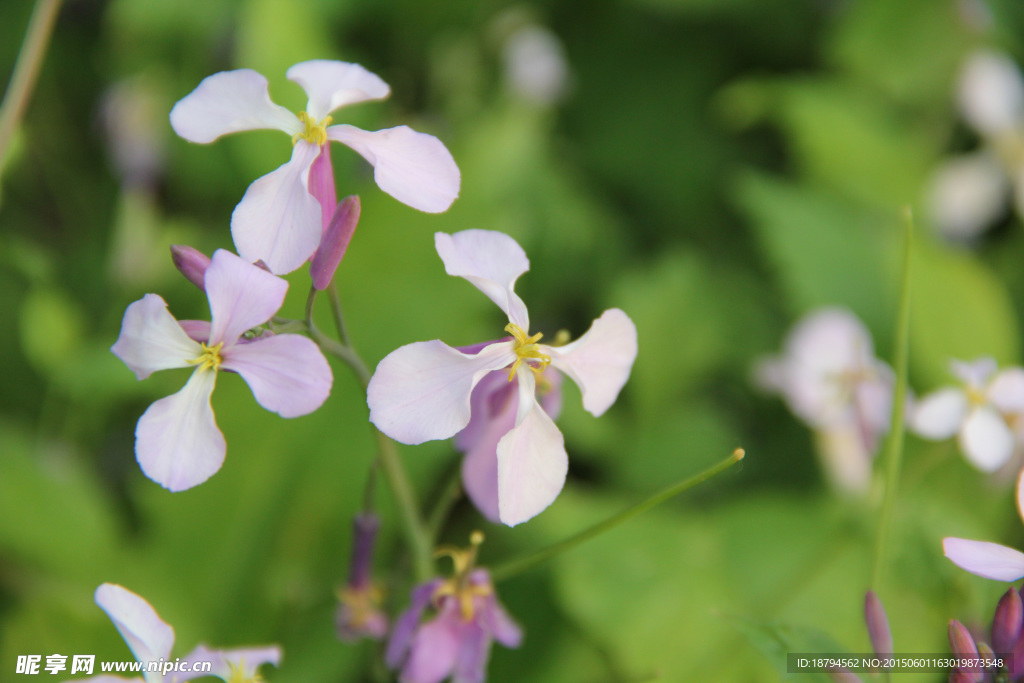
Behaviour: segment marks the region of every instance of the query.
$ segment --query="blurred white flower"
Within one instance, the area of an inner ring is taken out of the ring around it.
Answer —
[[[507,78],[512,91],[530,102],[543,106],[550,106],[558,103],[566,95],[569,79],[569,69],[563,44],[551,30],[537,25],[528,25],[515,31],[505,43],[503,55]]]
[[[935,223],[943,235],[958,240],[968,240],[979,234],[996,220],[1005,209],[1010,188],[1005,172],[999,161],[986,151],[961,156],[945,163],[934,176],[931,184],[929,202]]]
[[[869,483],[872,457],[876,451],[880,436],[888,430],[892,402],[893,376],[889,366],[875,358],[870,334],[858,318],[840,307],[815,310],[800,320],[787,337],[781,355],[761,361],[756,369],[756,381],[763,388],[780,394],[792,412],[815,431],[817,444],[828,477],[841,490],[864,491]]]

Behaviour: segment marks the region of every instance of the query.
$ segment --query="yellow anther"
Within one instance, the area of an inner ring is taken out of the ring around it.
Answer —
[[[514,337],[514,343],[513,350],[516,354],[517,358],[511,367],[508,380],[512,381],[521,364],[527,360],[537,360],[542,364],[538,367],[527,363],[527,367],[536,372],[543,372],[551,361],[551,357],[540,352],[537,343],[543,336],[542,332],[528,337],[525,331],[515,323],[510,323],[503,329]]]
[[[469,575],[474,569],[478,548],[484,539],[483,533],[477,530],[470,534],[470,547],[465,549],[457,548],[450,546],[442,546],[435,551],[435,557],[448,556],[452,558],[455,571],[455,575],[444,581],[434,592],[432,598],[437,605],[443,597],[451,597],[458,601],[461,615],[464,621],[470,621],[475,615],[474,598],[490,595],[492,591],[489,585],[470,584]]]
[[[318,146],[324,145],[327,141],[327,135],[326,128],[332,121],[332,117],[328,116],[318,122],[306,112],[302,111],[298,115],[299,120],[304,124],[305,128],[304,132],[293,135],[293,145],[300,139],[304,139]]]
[[[186,361],[189,365],[199,365],[198,370],[203,371],[212,369],[216,371],[224,360],[220,352],[223,346],[223,341],[211,347],[205,343],[201,343],[202,350],[202,354],[194,359]]]

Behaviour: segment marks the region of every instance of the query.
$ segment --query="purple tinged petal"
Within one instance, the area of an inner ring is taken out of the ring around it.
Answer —
[[[94,598],[97,605],[107,613],[133,653],[137,661],[145,663],[169,657],[175,638],[173,628],[163,621],[149,603],[140,596],[117,584],[104,583],[96,589]]]
[[[273,273],[284,274],[295,270],[305,263],[316,250],[322,235],[322,208],[319,202],[310,192],[308,186],[309,169],[318,153],[317,146],[300,139],[294,146],[290,161],[252,183],[232,214],[231,231],[238,253],[250,263],[262,258]]]
[[[151,479],[172,491],[181,491],[200,484],[219,470],[225,457],[226,445],[223,435],[216,425],[210,399],[215,384],[216,372],[209,370],[195,370],[183,389],[171,396],[159,400],[152,404],[139,420],[136,430],[136,455],[143,472]]]
[[[958,440],[966,458],[977,468],[985,472],[994,472],[1007,463],[1013,454],[1015,443],[1014,435],[1005,420],[999,413],[989,406],[978,406],[970,412],[960,431]]]
[[[874,652],[879,655],[890,655],[894,653],[893,639],[884,606],[874,591],[869,590],[865,597],[865,620]]]
[[[979,389],[983,388],[998,368],[997,362],[992,357],[985,357],[969,362],[955,360],[951,361],[951,370],[954,375],[970,388]]]
[[[1000,581],[1015,581],[1024,576],[1024,553],[998,544],[952,537],[948,537],[943,540],[944,553],[953,563],[965,570],[982,577]]]
[[[210,258],[198,250],[186,245],[171,245],[170,249],[174,265],[186,278],[201,290],[205,291],[204,282],[204,274],[211,262]]]
[[[483,604],[480,609],[480,622],[492,637],[503,645],[510,648],[517,648],[521,645],[523,636],[521,628],[507,613],[496,597],[492,586],[492,594],[483,598]],[[489,576],[485,570],[480,569],[473,573],[481,573],[485,576],[487,585],[491,585]]]
[[[269,320],[281,308],[289,285],[286,281],[259,268],[226,250],[219,250],[213,256],[212,263],[205,276],[206,288],[210,304],[212,319],[210,341],[211,346],[224,341],[226,347],[231,347],[244,332]]]
[[[327,128],[328,137],[353,149],[375,167],[374,178],[380,189],[410,207],[429,213],[439,213],[447,210],[458,196],[461,182],[460,172],[452,156],[443,143],[434,136],[417,132],[405,125],[374,132],[364,131],[349,125],[339,125]]]
[[[350,104],[386,98],[390,93],[389,86],[379,77],[358,64],[327,60],[312,60],[296,64],[287,70],[287,77],[301,86],[309,98],[306,111],[319,121],[336,109]]]
[[[989,386],[986,395],[989,401],[1000,411],[1005,414],[1017,414],[1024,413],[1024,368],[1012,367],[998,373]]]
[[[515,526],[532,518],[551,504],[563,488],[568,468],[568,461],[562,434],[535,400],[535,384],[532,372],[518,372],[519,390],[516,426],[499,441],[497,449],[498,463],[498,490],[500,521],[509,526]]]
[[[508,373],[497,369],[485,375],[474,388],[471,397],[471,418],[467,426],[455,436],[455,447],[462,452],[468,452],[488,429],[490,422],[505,411],[510,400],[515,401],[517,386],[508,380]],[[458,347],[459,351],[467,354],[479,352],[483,347],[473,350],[467,350],[468,347]],[[496,343],[491,341],[485,345]]]
[[[193,341],[204,343],[207,342],[210,336],[211,325],[209,321],[197,320],[182,320],[177,323]],[[197,358],[202,350],[197,350],[196,356]]]
[[[1024,605],[1018,592],[1012,586],[1000,600],[997,605],[992,625],[992,640],[995,651],[1002,654],[1011,653],[1021,635],[1024,624]]]
[[[458,635],[460,640],[453,668],[452,683],[483,683],[486,677],[486,666],[489,659],[492,641],[490,634],[485,631],[477,621],[472,621],[460,624]]]
[[[145,379],[153,372],[164,369],[187,367],[188,361],[196,358],[203,352],[198,343],[191,339],[169,312],[165,301],[157,294],[146,294],[142,299],[129,305],[125,313],[120,334],[111,351],[133,371],[139,380]]]
[[[292,418],[311,413],[318,409],[330,394],[332,383],[331,369],[318,346],[309,338],[293,334],[281,334],[230,347],[224,352],[222,368],[236,372],[247,382],[260,406],[285,418]]]
[[[525,305],[514,291],[514,285],[519,276],[529,270],[529,260],[520,245],[512,238],[500,232],[483,230],[467,230],[450,235],[443,233],[435,233],[435,247],[449,275],[466,278],[504,311],[511,322],[522,328],[525,332],[529,332],[529,316]]]
[[[498,469],[497,447],[500,440],[514,428],[518,403],[517,386],[508,382],[506,373],[499,371],[489,374],[486,378],[495,377],[503,384],[498,391],[483,396],[482,406],[473,405],[474,416],[470,425],[457,436],[457,445],[461,442],[470,444],[463,459],[461,470],[465,492],[476,508],[491,522],[499,522]],[[472,421],[477,421],[478,425],[472,438],[462,438],[473,426]],[[475,399],[484,382],[473,391]]]
[[[628,316],[619,309],[609,309],[602,314],[585,334],[575,341],[563,347],[544,347],[545,352],[551,356],[551,364],[574,380],[581,389],[584,408],[596,416],[603,414],[614,402],[628,378],[637,353],[637,336],[636,327]]]
[[[443,583],[443,579],[434,579],[413,589],[411,596],[410,606],[401,614],[395,623],[385,654],[385,660],[388,667],[393,670],[399,668],[405,659],[410,647],[415,632],[423,612],[430,603],[437,588]]]
[[[469,423],[471,415],[470,399],[473,388],[488,372],[507,366],[516,358],[507,342],[493,344],[475,355],[466,355],[438,341],[414,343],[397,349],[380,362],[368,386],[367,397],[371,420],[383,433],[400,442],[413,445],[429,440],[447,439],[453,436]]]
[[[268,81],[257,72],[247,69],[216,73],[206,78],[188,95],[175,105],[170,114],[171,125],[179,136],[193,142],[208,143],[225,134],[246,130],[265,129],[278,129],[292,135],[302,132],[305,128],[294,114],[269,100]]]
[[[353,236],[357,226],[361,210],[360,197],[353,195],[346,198],[338,205],[325,231],[320,245],[311,262],[310,271],[314,287],[322,291],[329,286]]]
[[[308,188],[310,193],[319,203],[321,210],[321,220],[322,230],[325,234],[336,209],[337,204],[335,182],[331,161],[330,148],[329,144],[320,145],[320,150],[310,167],[308,179]]]
[[[457,606],[452,600],[441,613],[434,619],[421,625],[417,631],[410,650],[409,656],[401,670],[401,683],[439,683],[453,672],[460,649],[464,629],[473,627],[461,621]]]
[[[282,654],[281,647],[274,645],[261,647],[228,649],[211,649],[201,643],[183,659],[190,663],[209,662],[212,666],[210,673],[196,673],[192,678],[207,675],[212,675],[228,680],[234,680],[229,678],[233,674],[232,667],[241,670],[244,679],[248,680],[252,678],[261,665],[269,663],[276,667],[280,665]],[[191,678],[182,678],[180,674],[176,674],[181,682]]]

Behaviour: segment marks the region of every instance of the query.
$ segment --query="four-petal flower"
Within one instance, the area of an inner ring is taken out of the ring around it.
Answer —
[[[309,99],[305,110],[297,115],[269,100],[267,79],[250,69],[221,72],[205,78],[195,90],[176,104],[169,117],[176,134],[192,142],[209,143],[226,134],[255,129],[277,129],[293,137],[294,145],[290,161],[252,183],[232,215],[231,230],[238,253],[250,262],[262,259],[274,273],[284,274],[298,268],[316,251],[322,234],[322,207],[309,190],[309,169],[324,146],[331,140],[347,145],[373,164],[378,187],[413,208],[432,213],[445,211],[459,194],[460,172],[447,148],[436,137],[401,126],[369,133],[350,125],[331,125],[331,112],[345,105],[386,98],[391,93],[386,82],[357,64],[326,60],[314,60],[296,64],[287,71],[287,77],[302,86]]]
[[[136,455],[145,475],[174,492],[201,484],[221,468],[226,450],[224,438],[216,425],[210,400],[219,368],[239,373],[248,384],[260,406],[286,417],[297,417],[314,411],[328,398],[332,382],[331,369],[319,348],[311,339],[295,334],[261,334],[250,339],[246,333],[269,320],[282,305],[289,283],[228,252],[218,249],[203,276],[211,310],[212,322],[174,320],[162,298],[153,293],[130,305],[125,313],[120,336],[111,349],[142,381],[156,370],[194,366],[195,370],[183,389],[152,404],[140,419],[136,430]]]
[[[527,309],[513,289],[516,279],[530,267],[521,246],[504,233],[481,230],[468,230],[451,235],[437,232],[434,242],[448,274],[466,278],[504,310],[510,321],[505,329],[512,337],[484,345],[474,353],[465,353],[438,340],[415,343],[399,348],[380,361],[367,392],[371,421],[388,436],[406,444],[450,438],[468,426],[472,416],[471,397],[475,386],[491,371],[507,368],[507,381],[517,380],[517,404],[514,426],[498,440],[496,453],[499,520],[511,526],[528,520],[550,505],[564,486],[568,463],[562,434],[536,399],[537,382],[549,364],[573,379],[581,389],[584,408],[598,417],[612,405],[628,377],[637,352],[636,328],[627,315],[619,309],[606,310],[582,337],[561,347],[539,344],[540,334],[528,336],[529,320]]]

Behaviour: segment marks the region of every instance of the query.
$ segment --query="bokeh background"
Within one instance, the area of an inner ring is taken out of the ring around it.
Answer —
[[[1018,364],[1024,293],[1024,231],[1019,217],[1005,207],[988,231],[964,243],[943,239],[926,202],[933,178],[946,160],[983,145],[955,104],[956,81],[969,54],[985,46],[1024,60],[1024,11],[1016,0],[551,0],[544,2],[369,0],[69,0],[62,8],[33,100],[2,170],[0,211],[0,679],[12,681],[17,654],[96,653],[101,660],[131,656],[91,595],[101,582],[117,582],[146,597],[177,632],[176,657],[202,641],[218,646],[280,642],[286,657],[269,681],[310,683],[373,680],[378,645],[338,643],[332,620],[373,447],[359,385],[340,364],[328,404],[312,416],[286,421],[259,408],[238,376],[223,375],[212,400],[229,450],[224,469],[197,489],[173,495],[144,477],[133,459],[133,429],[148,403],[181,387],[185,371],[162,372],[141,383],[110,353],[125,307],[149,291],[162,295],[178,318],[206,318],[206,298],[172,269],[168,244],[230,249],[229,215],[250,182],[287,160],[289,141],[277,132],[244,133],[201,147],[176,138],[167,121],[170,107],[212,72],[248,66],[268,76],[274,100],[298,112],[305,97],[283,74],[296,61],[324,58],[359,62],[391,84],[392,98],[338,111],[334,120],[373,129],[405,124],[442,138],[462,169],[462,196],[445,215],[421,215],[377,190],[369,166],[344,147],[333,150],[339,195],[360,194],[363,219],[337,278],[353,341],[371,365],[399,345],[438,337],[456,346],[501,336],[502,314],[466,282],[446,276],[433,248],[433,232],[480,228],[505,231],[524,245],[533,266],[517,285],[538,331],[582,333],[602,309],[620,306],[637,322],[641,349],[630,381],[613,410],[594,420],[569,388],[561,420],[572,465],[565,491],[541,517],[513,530],[485,523],[465,501],[456,506],[442,538],[461,545],[474,527],[486,531],[481,562],[493,565],[551,543],[745,447],[743,465],[586,545],[498,585],[501,598],[527,632],[522,649],[493,651],[491,681],[770,681],[785,678],[785,651],[870,651],[862,615],[880,499],[878,485],[860,496],[839,495],[823,476],[811,432],[750,380],[756,360],[777,350],[793,321],[821,305],[844,305],[866,322],[881,356],[889,358],[898,303],[903,205],[915,207],[916,223],[910,383],[920,393],[950,382],[948,359],[987,356]],[[989,478],[967,467],[953,445],[909,438],[885,584],[876,587],[888,609],[898,652],[945,652],[948,619],[983,624],[1005,586],[967,575],[941,557],[945,534],[1024,545],[1009,479]],[[428,510],[457,471],[458,457],[448,442],[400,449]],[[404,606],[408,565],[387,490],[377,495],[385,525],[377,565],[393,610]],[[12,69],[32,5],[25,0],[0,4],[0,76]],[[309,276],[297,271],[284,313],[300,317]]]

